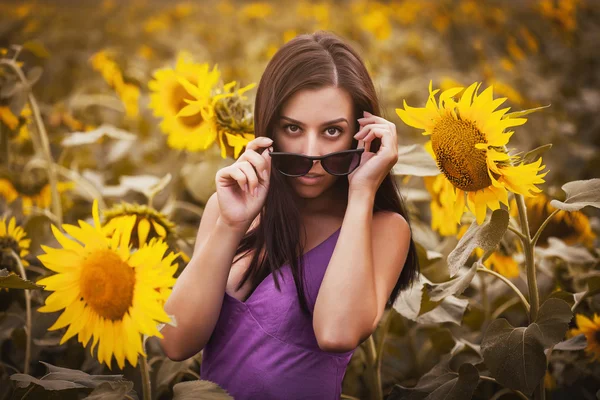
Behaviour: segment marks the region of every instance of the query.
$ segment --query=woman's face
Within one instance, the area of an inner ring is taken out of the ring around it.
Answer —
[[[290,152],[313,156],[319,156],[338,151],[350,149],[353,141],[353,136],[356,132],[357,121],[354,120],[352,99],[348,93],[342,89],[334,87],[327,87],[318,89],[307,89],[299,91],[284,104],[275,125],[273,136],[275,151]],[[323,168],[320,161],[314,161],[312,168],[307,175],[320,175],[316,180],[308,182],[299,177],[285,177],[301,198],[315,198],[333,185],[337,179],[344,178],[327,173]]]

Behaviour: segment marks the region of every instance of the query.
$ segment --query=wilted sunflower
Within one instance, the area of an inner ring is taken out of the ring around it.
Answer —
[[[123,202],[107,210],[103,211],[104,223],[102,230],[106,235],[110,236],[128,219],[135,215],[135,223],[132,230],[138,235],[132,238],[132,244],[133,248],[139,248],[140,244],[144,243],[153,238],[157,238],[166,241],[171,239],[174,232],[175,225],[163,214],[152,208],[145,205],[131,204]]]
[[[592,361],[600,360],[600,316],[596,312],[591,320],[582,314],[576,314],[576,320],[577,328],[571,329],[569,333],[572,337],[583,333],[586,337],[587,343],[585,350],[592,358]]]
[[[398,116],[407,124],[414,127],[424,129],[423,135],[431,135],[431,140],[424,146],[436,161],[439,168],[445,177],[444,184],[453,195],[448,197],[454,209],[453,217],[458,224],[466,208],[465,199],[469,209],[475,214],[478,224],[483,223],[486,213],[486,207],[495,210],[500,208],[499,201],[508,206],[508,190],[529,198],[542,191],[534,185],[545,182],[542,178],[548,173],[538,174],[545,166],[541,165],[542,160],[528,164],[511,165],[513,161],[519,161],[518,157],[509,155],[505,147],[514,131],[504,132],[507,128],[524,124],[526,118],[512,118],[505,115],[509,108],[494,111],[506,98],[493,99],[492,86],[477,94],[480,83],[474,83],[465,89],[458,103],[452,98],[464,89],[460,87],[449,89],[440,94],[439,106],[434,96],[440,89],[433,91],[431,81],[428,89],[430,93],[426,106],[422,108],[409,107],[404,100],[404,109],[396,109]]]
[[[18,255],[23,266],[29,266],[28,261],[24,259],[29,253],[29,248],[31,240],[26,238],[25,230],[21,226],[17,226],[15,217],[12,217],[8,223],[6,223],[6,218],[0,219],[0,269],[7,269],[12,274],[14,273],[19,274],[19,269],[14,259],[10,254],[10,250],[13,250],[16,255]]]
[[[217,126],[219,145],[221,149],[221,156],[224,160],[227,156],[237,159],[242,149],[247,143],[255,138],[254,133],[254,121],[252,109],[252,105],[247,102],[247,96],[243,96],[245,92],[255,87],[255,83],[249,84],[243,88],[233,89],[237,82],[233,81],[224,86],[223,91],[217,89],[216,94],[227,93],[231,93],[231,96],[222,98],[215,103],[215,118]],[[227,144],[225,142],[224,138],[226,138]]]
[[[172,264],[176,256],[173,252],[165,256],[168,246],[164,241],[152,240],[132,252],[130,248],[130,238],[136,219],[134,215],[123,221],[109,239],[103,233],[99,219],[98,204],[95,199],[92,210],[94,227],[80,219],[79,226],[64,224],[63,228],[74,240],[69,238],[52,225],[52,231],[62,248],[55,249],[42,245],[42,249],[47,253],[37,257],[43,264],[57,273],[36,282],[55,292],[46,298],[45,305],[39,308],[39,312],[54,312],[65,309],[53,326],[48,330],[56,330],[70,325],[61,340],[61,344],[77,334],[79,340],[85,347],[93,335],[92,351],[98,342],[98,360],[111,368],[113,354],[121,370],[127,359],[135,368],[138,354],[146,356],[142,344],[141,334],[163,338],[156,325],[171,321],[164,310],[164,301],[176,280],[173,276],[177,266]]]
[[[191,151],[205,150],[217,139],[217,131],[212,94],[212,90],[219,81],[221,75],[216,64],[211,71],[207,63],[199,64],[193,62],[188,52],[180,52],[174,69],[170,67],[160,69],[154,72],[154,80],[150,81],[148,86],[152,93],[150,97],[150,106],[153,110],[155,116],[164,118],[160,125],[164,133],[169,134],[167,144],[173,149],[185,149]],[[189,113],[179,114],[183,109],[188,107],[190,101],[194,101],[195,105],[192,109],[188,108]]]
[[[576,211],[570,212],[563,210],[559,210],[551,219],[542,232],[536,245],[545,246],[549,237],[556,237],[570,245],[581,243],[589,247],[593,246],[596,235],[592,230],[589,218],[581,211]],[[550,204],[551,199],[545,193],[541,193],[533,198],[526,198],[528,221],[533,235],[541,225],[556,208]],[[511,201],[511,215],[517,216],[516,204],[514,200]]]
[[[133,204],[122,202],[121,204],[115,205],[111,208],[103,211],[104,224],[102,230],[109,238],[122,223],[132,216],[136,217],[134,225],[132,229],[134,234],[131,240],[132,248],[138,248],[142,244],[153,239],[157,239],[165,241],[174,252],[178,250],[170,244],[174,242],[175,236],[175,224],[164,214],[146,205]],[[188,262],[191,259],[183,252],[178,253],[184,262]]]
[[[20,174],[4,172],[0,174],[0,197],[3,197],[9,204],[21,197],[22,207],[24,215],[31,215],[31,206],[36,206],[40,208],[46,209],[50,207],[52,200],[51,188],[46,173],[36,173],[35,171]],[[75,188],[75,182],[57,182],[57,189],[60,195],[67,191]],[[65,208],[69,208],[71,204],[70,199],[62,198]]]

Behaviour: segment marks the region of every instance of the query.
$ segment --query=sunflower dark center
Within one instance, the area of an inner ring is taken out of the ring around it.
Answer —
[[[185,89],[182,85],[177,85],[172,94],[172,102],[175,113],[179,113],[178,112],[189,104],[184,99],[191,100],[195,100]],[[196,115],[185,117],[177,117],[181,122],[188,127],[193,128],[198,127],[204,121],[200,113],[194,114]]]
[[[483,134],[472,121],[457,119],[450,115],[446,115],[440,119],[434,128],[431,137],[433,150],[436,156],[438,167],[450,182],[456,187],[465,191],[475,191],[489,187],[492,183],[488,173],[485,150],[475,148],[475,144],[488,142]]]
[[[111,320],[121,320],[132,305],[135,282],[135,274],[134,269],[121,259],[118,254],[110,250],[98,250],[88,255],[84,262],[80,279],[81,293],[83,298],[93,309],[98,315]]]
[[[48,183],[47,177],[39,173],[36,173],[33,171],[17,175],[15,174],[11,180],[12,185],[19,194],[24,195],[30,197],[38,195],[42,192],[42,190]]]
[[[9,271],[18,272],[17,264],[16,262],[10,253],[10,250],[14,250],[15,254],[20,255],[21,249],[17,241],[11,236],[0,236],[0,269],[8,269]]]

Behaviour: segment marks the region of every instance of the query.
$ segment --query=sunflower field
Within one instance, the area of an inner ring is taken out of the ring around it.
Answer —
[[[206,201],[215,190],[215,172],[234,162],[254,135],[253,112],[255,89],[267,62],[280,47],[299,34],[325,30],[339,34],[362,54],[383,106],[382,116],[397,125],[400,158],[392,170],[409,210],[421,268],[419,278],[383,317],[375,333],[354,352],[343,381],[343,399],[600,399],[600,117],[600,0],[477,0],[175,1],[129,0],[40,1],[19,0],[0,3],[0,399],[232,399],[224,389],[200,376],[202,353],[179,363],[166,358],[159,345],[161,326],[177,323],[163,309],[177,278],[189,262]]]

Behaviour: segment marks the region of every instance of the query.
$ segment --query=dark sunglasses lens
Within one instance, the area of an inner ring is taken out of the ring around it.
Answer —
[[[309,171],[312,166],[312,161],[303,157],[291,155],[280,155],[282,156],[273,157],[272,160],[273,165],[280,171],[286,174],[291,175],[301,175],[305,174]]]
[[[345,153],[343,154],[333,155],[322,160],[322,164],[324,168],[332,173],[337,174],[346,174],[351,172],[359,165],[360,161],[361,155],[357,153]]]

